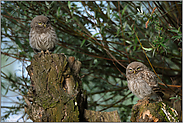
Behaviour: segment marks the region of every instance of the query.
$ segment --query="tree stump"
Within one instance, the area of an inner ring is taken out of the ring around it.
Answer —
[[[81,81],[79,75],[80,70],[81,66],[81,62],[76,60],[72,56],[68,58],[63,54],[40,54],[42,53],[34,55],[30,65],[26,68],[30,77],[31,81],[31,87],[28,92],[29,96],[25,97],[24,95],[25,102],[27,103],[27,107],[25,109],[31,120],[35,122],[78,122],[82,121],[95,122],[99,121],[102,122],[120,122],[120,118],[117,111],[109,112],[100,112],[87,110],[87,103],[86,92],[83,90]]]
[[[81,62],[77,61],[72,57],[67,58],[64,54],[43,54],[39,53],[34,56],[31,62],[31,65],[26,68],[31,79],[32,87],[29,90],[29,97],[25,100],[28,106],[26,110],[29,115],[30,119],[36,122],[63,122],[63,121],[67,122],[71,121],[72,122],[84,121],[84,110],[87,106],[86,101],[86,95],[82,89],[82,85],[79,76],[81,66]]]
[[[102,112],[87,110],[85,110],[85,117],[86,121],[91,122],[121,122],[119,115],[117,111],[106,112]]]
[[[175,110],[164,103],[162,102],[151,102],[148,100],[142,100],[144,99],[140,100],[139,99],[138,103],[133,106],[132,109],[131,119],[129,119],[133,122],[176,122],[180,121],[178,119],[178,115],[176,111],[177,110]]]

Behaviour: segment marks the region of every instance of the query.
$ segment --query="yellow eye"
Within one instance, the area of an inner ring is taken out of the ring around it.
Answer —
[[[138,67],[137,70],[140,70],[142,68]]]
[[[131,71],[132,71],[132,69],[128,69]]]
[[[42,23],[40,22],[38,22],[38,25],[42,25]]]

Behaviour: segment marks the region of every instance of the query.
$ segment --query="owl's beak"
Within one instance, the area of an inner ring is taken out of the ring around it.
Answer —
[[[134,71],[134,75],[136,73],[135,69]]]
[[[46,24],[44,24],[44,27],[46,27]]]

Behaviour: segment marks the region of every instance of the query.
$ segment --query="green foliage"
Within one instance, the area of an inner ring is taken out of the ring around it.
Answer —
[[[150,67],[146,57],[147,55],[155,70],[161,78],[163,83],[172,84],[171,77],[181,77],[182,40],[182,15],[181,2],[142,2],[138,1],[134,2],[125,2],[120,1],[116,2],[104,1],[84,1],[80,2],[66,1],[19,1],[5,1],[1,3],[1,26],[1,54],[14,58],[22,63],[22,75],[16,75],[16,80],[11,76],[8,77],[7,73],[1,73],[1,77],[11,86],[3,86],[3,89],[7,90],[11,87],[19,91],[19,94],[26,94],[29,87],[30,79],[26,74],[25,67],[29,64],[31,59],[34,54],[32,49],[29,45],[29,41],[30,21],[36,16],[42,14],[49,17],[59,39],[59,43],[56,47],[55,53],[64,53],[68,56],[73,56],[82,62],[81,76],[84,89],[86,89],[88,94],[88,105],[89,109],[100,111],[107,111],[118,110],[122,121],[129,121],[130,112],[134,99],[134,95],[130,94],[127,85],[125,73],[125,68],[131,61],[140,61]],[[154,7],[158,7],[154,11],[154,13],[152,12]],[[7,113],[6,118],[11,113]],[[142,44],[142,47],[139,42],[139,40]]]
[[[172,97],[169,99],[175,99],[175,103],[176,102],[180,100],[182,100],[180,96],[176,95],[176,97]]]

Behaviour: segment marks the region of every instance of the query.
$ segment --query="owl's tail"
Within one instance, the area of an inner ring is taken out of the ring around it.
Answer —
[[[162,98],[164,94],[163,95],[162,90],[158,87],[153,87],[153,91],[155,92],[156,96],[156,98],[158,101],[162,101]]]

